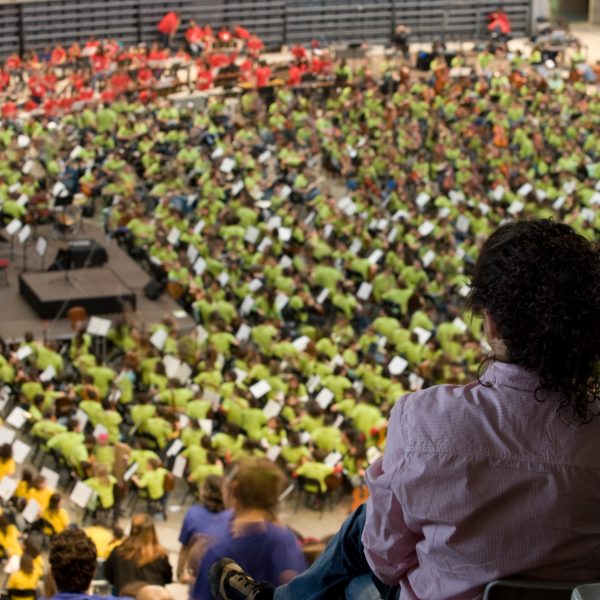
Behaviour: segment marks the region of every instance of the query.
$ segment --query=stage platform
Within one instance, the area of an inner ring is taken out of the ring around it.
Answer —
[[[105,266],[118,276],[120,286],[124,282],[129,290],[136,295],[136,308],[129,316],[134,323],[143,330],[158,322],[165,317],[173,318],[177,328],[183,332],[190,331],[195,325],[194,320],[188,315],[181,312],[178,304],[166,293],[154,301],[144,297],[144,287],[150,280],[149,274],[113,241],[106,237],[100,224],[96,220],[86,219],[80,231],[57,239],[50,225],[39,226],[35,229],[33,237],[44,237],[48,242],[48,250],[44,260],[35,253],[35,239],[24,246],[16,242],[14,248],[0,237],[0,257],[8,259],[8,287],[0,286],[0,339],[5,342],[21,342],[25,332],[30,331],[37,339],[64,340],[73,337],[73,331],[65,313],[59,318],[46,319],[40,318],[29,304],[19,293],[19,275],[29,276],[33,274],[49,275],[55,282],[65,275],[60,271],[47,271],[65,242],[86,239],[93,239],[107,251],[109,261]],[[119,308],[119,313],[112,313],[104,316],[116,322],[123,317]],[[117,295],[121,292],[110,289],[111,294]],[[99,267],[91,270],[97,275]]]
[[[136,294],[109,268],[90,268],[88,269],[77,269],[63,272],[59,271],[35,273],[24,273],[19,276],[19,292],[41,319],[65,318],[70,307],[77,306],[84,307],[90,316],[117,313],[136,308]]]

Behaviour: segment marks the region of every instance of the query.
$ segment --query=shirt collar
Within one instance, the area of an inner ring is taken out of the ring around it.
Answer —
[[[495,360],[489,362],[484,374],[480,378],[481,383],[486,384],[491,386],[499,384],[525,391],[534,391],[540,385],[540,378],[537,373],[515,364]]]

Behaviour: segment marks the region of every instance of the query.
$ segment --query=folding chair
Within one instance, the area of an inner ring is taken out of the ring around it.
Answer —
[[[581,582],[567,581],[562,581],[540,580],[521,577],[512,577],[493,581],[487,584],[483,596],[482,600],[570,600],[573,589],[582,583]]]

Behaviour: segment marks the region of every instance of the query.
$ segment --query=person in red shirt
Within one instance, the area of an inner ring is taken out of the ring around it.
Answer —
[[[151,69],[147,67],[143,67],[138,70],[137,77],[138,84],[142,87],[148,87],[152,84],[153,78],[153,74]]]
[[[21,58],[16,54],[12,54],[14,55],[9,56],[6,61],[5,64],[6,69],[11,70],[17,70],[21,68],[22,64]]]
[[[163,37],[163,45],[167,48],[171,46],[171,42],[176,34],[180,24],[180,19],[178,13],[172,11],[165,14],[159,22],[157,26],[158,31]]]
[[[58,66],[64,64],[67,60],[67,53],[65,49],[59,44],[51,51],[50,63],[54,66]]]
[[[211,88],[213,83],[213,75],[211,71],[207,66],[202,64],[198,64],[197,78],[196,83],[196,88],[201,91],[205,91]]]
[[[232,41],[233,37],[230,31],[224,27],[222,27],[219,32],[217,38],[218,36],[219,41],[224,44],[228,44]]]
[[[0,70],[0,91],[2,91],[7,87],[9,86],[10,82],[10,76],[6,71],[2,70]]]
[[[185,38],[189,48],[192,55],[196,55],[203,51],[203,41],[205,34],[204,30],[197,24],[195,20],[191,20],[188,28],[185,33]]]
[[[250,32],[244,27],[239,25],[237,25],[234,30],[235,37],[242,40],[248,40],[251,36]]]
[[[121,71],[112,75],[110,82],[110,86],[116,95],[124,94],[129,88],[132,81],[130,77],[126,72]]]
[[[261,39],[254,35],[253,35],[247,40],[246,45],[249,52],[254,55],[258,55],[264,48],[264,45]]]
[[[257,87],[260,88],[264,87],[268,85],[272,74],[271,68],[263,61],[261,61],[258,68],[256,69],[254,73]]]
[[[307,53],[305,48],[301,45],[297,45],[293,47],[292,46],[291,52],[294,57],[297,61],[301,61],[306,59]]]
[[[306,69],[303,65],[299,64],[292,64],[288,72],[288,86],[296,86],[300,84],[303,76],[306,71]]]
[[[76,42],[74,42],[70,47],[68,51],[68,56],[71,62],[75,62],[80,58],[81,54],[81,49],[80,45]]]
[[[209,58],[210,66],[214,69],[218,69],[226,67],[230,64],[230,59],[226,54],[222,53],[213,53]]]
[[[2,106],[2,113],[3,117],[9,119],[15,117],[17,112],[17,107],[15,103],[11,101],[7,101]]]

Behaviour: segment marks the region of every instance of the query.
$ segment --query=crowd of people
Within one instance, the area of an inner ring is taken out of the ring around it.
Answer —
[[[0,357],[0,377],[27,416],[31,438],[62,470],[95,492],[88,512],[111,520],[123,510],[128,491],[161,515],[178,477],[195,490],[223,475],[244,476],[240,460],[254,459],[257,470],[270,476],[257,506],[248,506],[248,495],[231,495],[239,504],[216,526],[221,539],[206,556],[236,555],[229,522],[251,527],[240,553],[257,547],[254,527],[286,549],[289,564],[274,564],[256,576],[278,584],[305,567],[294,538],[271,528],[276,498],[289,481],[312,482],[317,504],[334,488],[361,489],[366,468],[383,453],[389,412],[403,394],[443,382],[461,384],[475,379],[486,351],[481,320],[462,311],[476,257],[489,233],[506,220],[553,216],[593,240],[600,220],[599,87],[586,81],[577,60],[566,79],[560,69],[499,47],[456,57],[449,66],[440,53],[428,73],[416,74],[400,59],[384,63],[379,71],[332,62],[317,48],[295,50],[286,84],[273,86],[253,37],[241,28],[228,34],[248,45],[242,55],[216,64],[212,30],[188,40],[199,56],[194,85],[212,88],[217,70],[249,59],[248,84],[235,103],[212,94],[204,110],[157,95],[149,81],[160,81],[170,51],[160,47],[124,49],[117,42],[92,40],[83,48],[55,49],[46,56],[7,60],[1,73],[4,127],[0,133],[1,219],[40,222],[52,218],[54,205],[80,201],[103,210],[105,228],[196,320],[197,328],[181,332],[174,314],[144,331],[129,311],[108,332],[109,356],[101,355],[84,326],[66,346],[25,333],[23,343],[5,346]],[[70,524],[59,495],[28,468],[14,493],[16,512],[35,499],[40,526],[57,535]],[[126,541],[110,556],[110,545],[122,536],[98,525],[104,540],[106,574],[118,593],[139,575],[139,546]],[[130,537],[143,536],[156,579],[143,579],[161,586],[172,576],[146,517],[135,522]],[[24,554],[15,527],[7,518],[0,541],[7,554]],[[207,563],[199,559],[192,572],[199,573],[193,598],[207,597]],[[20,564],[25,578],[40,574],[34,548]],[[16,474],[10,444],[0,451],[2,475]],[[328,87],[294,87],[308,70],[329,83]],[[262,460],[278,464],[274,472]]]

